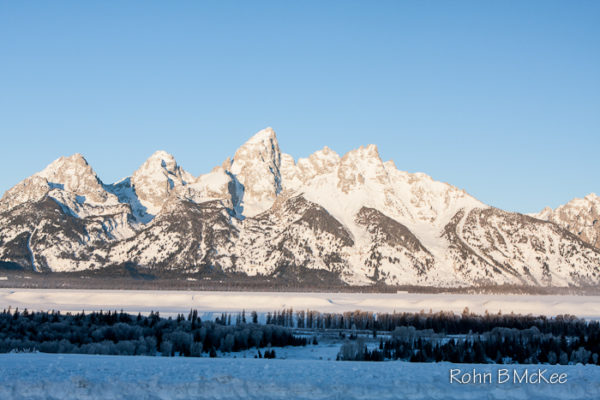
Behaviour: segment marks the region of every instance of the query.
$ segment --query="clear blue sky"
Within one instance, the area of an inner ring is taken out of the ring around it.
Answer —
[[[130,174],[157,148],[171,152],[183,167],[195,175],[210,171],[255,132],[269,125],[276,130],[282,150],[299,158],[327,145],[341,154],[362,144],[377,143],[383,159],[393,159],[401,170],[422,172],[465,189],[486,203],[509,210],[531,212],[600,190],[600,1],[321,1],[227,2],[102,1],[0,2],[0,194],[61,155],[81,152],[107,184]]]

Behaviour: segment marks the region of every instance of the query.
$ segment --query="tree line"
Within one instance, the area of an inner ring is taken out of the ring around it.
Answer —
[[[416,362],[437,362],[446,361],[454,363],[537,364],[593,364],[600,365],[600,335],[598,331],[594,331],[589,334],[574,337],[556,336],[550,333],[545,334],[535,327],[521,330],[512,328],[497,327],[482,334],[470,334],[462,338],[449,338],[436,334],[432,330],[419,331],[411,327],[401,327],[395,329],[388,340],[380,339],[379,347],[369,350],[362,337],[342,344],[337,360],[368,361],[401,360]]]
[[[190,312],[187,318],[181,313],[175,318],[161,318],[158,312],[151,312],[149,316],[133,315],[117,311],[84,313],[36,312],[4,310],[0,315],[0,352],[4,353],[12,351],[38,351],[48,353],[85,353],[83,354],[188,356],[199,357],[205,355],[216,357],[218,352],[233,352],[255,348],[261,348],[275,346],[302,346],[307,344],[307,338],[294,336],[289,328],[275,325],[267,325],[250,322],[240,322],[230,326],[221,321],[202,321],[196,310]],[[269,351],[267,358],[273,358],[276,353]]]
[[[260,318],[256,312],[223,313],[213,321],[203,321],[194,309],[186,316],[163,318],[155,311],[146,316],[113,311],[88,313],[32,312],[8,309],[0,313],[0,352],[19,351],[38,351],[50,353],[85,353],[89,354],[191,356],[217,356],[219,352],[234,352],[248,349],[307,345],[308,339],[293,335],[293,329],[308,330],[332,329],[340,331],[340,338],[346,337],[345,331],[351,331],[350,338],[355,339],[343,344],[339,359],[431,361],[471,362],[564,363],[576,362],[597,364],[600,351],[600,321],[590,321],[567,315],[551,317],[509,314],[492,314],[476,315],[465,309],[460,315],[451,312],[389,313],[377,313],[360,311],[333,313],[287,309],[270,312]],[[369,351],[359,339],[366,331],[376,336],[380,333],[380,347]],[[274,351],[264,352],[266,358],[274,358]],[[451,339],[447,335],[459,335]]]
[[[379,313],[358,310],[341,313],[323,313],[311,310],[294,312],[291,308],[267,313],[266,318],[267,323],[286,327],[314,329],[359,330],[380,331],[392,331],[398,327],[411,326],[418,330],[426,330],[430,329],[437,333],[448,334],[454,334],[481,333],[488,332],[497,327],[502,327],[521,330],[535,327],[542,333],[550,333],[555,336],[580,336],[600,331],[600,321],[590,321],[570,315],[560,315],[552,317],[515,314],[490,313],[486,312],[482,315],[472,313],[466,307],[460,315],[451,311],[407,313],[409,312]]]

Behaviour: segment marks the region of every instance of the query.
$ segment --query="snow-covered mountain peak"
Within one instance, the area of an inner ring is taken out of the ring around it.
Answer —
[[[59,221],[54,217],[50,218],[50,224],[67,223],[75,218],[85,218],[90,217],[90,222],[88,234],[80,231],[81,235],[78,240],[85,242],[93,242],[97,240],[112,240],[131,236],[134,232],[129,225],[128,216],[130,209],[127,205],[120,204],[118,197],[107,190],[94,171],[81,154],[75,154],[68,157],[61,157],[50,164],[43,170],[24,180],[6,192],[0,203],[0,212],[8,211],[10,215],[12,208],[17,213],[30,208],[49,211],[58,207],[66,218]],[[26,219],[31,223],[35,223],[36,213],[31,219]],[[15,208],[21,205],[27,205],[22,208]]]
[[[68,157],[62,156],[51,163],[45,168],[35,175],[45,178],[50,182],[55,182],[58,184],[63,184],[64,177],[73,176],[88,175],[92,176],[97,181],[97,176],[85,158],[80,153],[76,153]]]
[[[536,218],[544,220],[548,220],[551,216],[553,212],[553,210],[551,207],[547,206],[539,213],[535,213],[529,214],[529,215]]]
[[[600,196],[599,196],[594,193],[591,193],[586,196],[583,198],[590,202],[600,202]]]
[[[373,144],[370,144],[365,146],[361,145],[361,146],[355,149],[349,151],[341,158],[357,159],[355,158],[366,159],[375,159],[382,163],[377,146]]]
[[[532,215],[537,218],[554,222],[578,236],[583,240],[595,247],[600,248],[600,197],[593,193],[591,193],[582,198],[575,198],[565,204],[560,206],[553,210],[549,207],[544,208],[541,212],[537,214]]]
[[[173,155],[163,150],[158,150],[151,155],[146,161],[145,163],[158,166],[158,165],[166,171],[174,174],[177,167],[177,163]]]
[[[386,170],[390,170],[391,169],[396,170],[398,169],[394,161],[393,160],[389,160],[385,162],[384,163],[384,168],[385,166]]]
[[[272,141],[277,141],[276,134],[272,127],[268,127],[261,130],[252,136],[251,138],[246,141],[246,144],[258,144],[269,143]]]
[[[341,158],[341,163],[350,162],[359,162],[361,167],[368,165],[372,165],[383,166],[383,161],[381,160],[377,146],[372,144],[368,144],[370,145],[360,147],[349,151]]]
[[[373,144],[370,144],[365,147],[364,148],[366,152],[370,157],[374,157],[378,159],[380,159],[380,157],[377,145]]]
[[[549,207],[547,207],[538,214],[538,216],[549,211],[558,212],[578,213],[583,210],[587,210],[596,207],[600,207],[600,197],[594,193],[590,193],[582,198],[575,198],[571,200],[565,204],[560,206],[553,210]]]
[[[80,196],[80,202],[84,201],[89,204],[101,204],[106,202],[117,203],[116,198],[105,191],[101,181],[95,172],[82,155],[77,153],[67,157],[61,157],[50,164],[43,170],[34,175],[46,179],[51,189],[56,189],[74,194]]]
[[[44,176],[54,174],[61,170],[69,169],[77,166],[82,167],[88,166],[88,162],[81,153],[76,153],[69,156],[62,156],[55,160],[51,163],[43,170],[37,174]]]
[[[244,216],[254,216],[270,208],[276,197],[282,190],[281,174],[280,170],[281,162],[281,154],[275,133],[272,128],[266,128],[253,136],[237,150],[230,165],[230,171],[236,179],[244,188],[242,203]]]
[[[260,131],[254,135],[241,146],[237,150],[231,162],[231,168],[233,173],[239,173],[248,162],[252,161],[270,163],[279,165],[280,161],[280,151],[276,135],[273,129],[269,127]]]
[[[341,158],[338,170],[338,186],[344,193],[348,193],[354,189],[363,185],[376,183],[381,185],[385,185],[389,183],[388,177],[383,163],[379,155],[376,145],[369,145],[366,147],[362,146],[348,152]]]
[[[334,173],[337,169],[340,163],[341,158],[336,152],[325,146],[324,148],[315,152],[306,158],[300,158],[297,163],[293,163],[293,158],[287,154],[282,155],[282,165],[281,169],[285,188],[293,188],[297,189],[301,185],[306,183],[315,177]]]
[[[194,180],[193,176],[189,174],[179,167],[173,155],[163,150],[158,150],[151,155],[134,174],[143,174],[147,175],[151,174],[164,175],[186,175],[189,181]]]
[[[337,153],[326,146],[324,146],[323,149],[317,151],[310,155],[308,159],[313,165],[317,165],[325,167],[331,167],[340,163],[341,157]],[[306,159],[299,159],[299,164],[302,160]]]
[[[140,202],[147,210],[148,214],[155,214],[159,212],[163,204],[168,197],[170,192],[193,181],[195,178],[178,165],[174,157],[170,154],[164,151],[157,151],[148,158],[134,173],[131,178],[131,184]]]
[[[40,176],[34,175],[25,179],[4,193],[3,197],[0,200],[0,213],[7,211],[21,204],[32,201],[40,201],[47,195],[51,188],[47,180]]]

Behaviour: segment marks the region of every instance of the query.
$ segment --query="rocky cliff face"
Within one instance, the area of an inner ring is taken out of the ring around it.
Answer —
[[[533,215],[537,218],[554,222],[593,246],[600,249],[600,197],[593,193],[581,199],[577,198],[570,201],[566,204],[558,207],[554,210],[549,207],[547,207],[539,213]]]
[[[268,209],[282,189],[280,166],[281,166],[281,155],[275,133],[270,127],[259,132],[237,150],[230,164],[226,167],[242,186],[244,202],[243,207],[243,214],[247,216],[254,216]]]
[[[179,166],[173,156],[161,151],[152,155],[132,176],[113,184],[104,184],[80,154],[61,159],[7,191],[0,201],[0,265],[42,271],[70,271],[96,269],[121,265],[135,265],[159,271],[178,271],[183,274],[198,273],[238,274],[278,280],[310,281],[316,279],[357,284],[385,284],[451,286],[513,284],[546,286],[595,285],[600,282],[600,251],[598,247],[598,196],[590,196],[532,217],[491,208],[452,185],[436,181],[425,174],[400,171],[392,161],[383,162],[375,145],[364,146],[341,156],[326,147],[301,160],[281,152],[274,131],[269,128],[259,132],[237,150],[233,157],[209,173],[194,178]]]
[[[194,177],[178,166],[173,156],[163,151],[157,151],[145,161],[143,165],[137,170],[133,174],[130,180],[133,189],[142,206],[146,208],[147,213],[154,215],[158,214],[169,196],[170,193],[194,181]]]

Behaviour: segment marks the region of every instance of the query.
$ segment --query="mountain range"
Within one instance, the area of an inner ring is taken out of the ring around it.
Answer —
[[[532,216],[509,212],[484,204],[461,189],[432,179],[427,174],[400,171],[392,161],[382,161],[375,145],[360,147],[341,156],[327,147],[299,160],[280,151],[275,133],[270,127],[255,134],[228,159],[209,173],[195,177],[179,166],[172,155],[158,150],[128,178],[105,185],[81,154],[60,158],[7,191],[0,200],[0,267],[44,272],[93,271],[127,265],[154,271],[167,271],[191,276],[216,274],[302,281],[309,279],[331,280],[350,285],[386,284],[453,287],[491,285],[560,286],[587,286],[600,284],[600,198],[594,194],[570,202],[554,210],[547,208]]]

